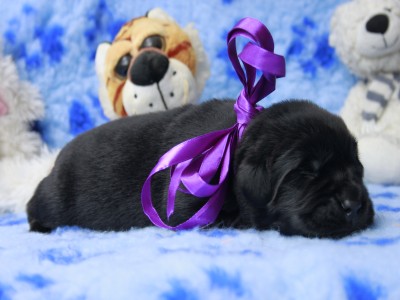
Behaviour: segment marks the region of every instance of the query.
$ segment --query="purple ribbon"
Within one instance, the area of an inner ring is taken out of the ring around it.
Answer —
[[[235,149],[247,125],[262,108],[255,104],[275,90],[276,78],[285,76],[285,62],[284,57],[273,53],[274,45],[272,37],[269,31],[260,21],[250,18],[244,18],[235,25],[228,35],[227,40],[229,57],[244,87],[239,96],[234,106],[237,117],[237,123],[228,129],[213,132],[184,141],[171,149],[160,158],[143,185],[141,198],[144,211],[153,224],[159,227],[176,230],[189,229],[200,226],[204,226],[214,222],[222,208],[226,192],[231,161]],[[186,221],[174,227],[168,225],[163,222],[152,204],[151,187],[151,179],[157,173],[168,168],[172,170],[167,202],[167,219],[173,214],[176,194],[178,190],[199,198],[209,198],[202,208]],[[238,56],[236,48],[236,39],[239,35],[250,40]],[[216,175],[218,173],[218,183],[209,183]],[[262,73],[256,84],[257,70]]]

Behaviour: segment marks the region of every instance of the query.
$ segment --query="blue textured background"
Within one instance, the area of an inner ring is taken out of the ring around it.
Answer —
[[[277,53],[285,55],[287,60],[287,77],[278,81],[277,91],[261,103],[265,105],[287,98],[305,98],[310,99],[335,112],[339,110],[349,89],[354,84],[354,79],[339,61],[332,48],[328,46],[329,20],[334,8],[343,1],[337,0],[317,0],[253,1],[249,4],[243,0],[182,1],[107,1],[103,0],[69,1],[25,1],[18,0],[0,4],[1,11],[0,28],[4,42],[4,51],[14,57],[24,78],[38,85],[46,103],[46,118],[37,125],[46,142],[52,147],[60,147],[77,134],[106,121],[99,105],[97,94],[98,83],[94,68],[94,56],[97,45],[103,41],[111,41],[123,23],[136,16],[140,16],[153,7],[160,6],[174,17],[179,24],[185,25],[192,21],[198,30],[211,63],[211,76],[200,99],[236,97],[241,87],[227,57],[226,44],[226,35],[233,25],[245,15],[257,18],[266,24],[274,36]]]
[[[375,227],[338,241],[284,237],[273,231],[197,230],[176,233],[156,228],[150,228],[119,233],[101,233],[75,228],[61,228],[49,235],[29,233],[26,215],[0,215],[0,299],[258,299],[400,299],[400,233],[400,186],[369,186],[377,214]],[[111,40],[124,22],[157,6],[164,8],[182,25],[193,22],[199,31],[211,64],[211,75],[201,99],[235,97],[242,88],[227,59],[225,38],[228,31],[243,16],[257,17],[268,26],[275,39],[277,53],[285,55],[287,60],[287,77],[278,81],[277,91],[261,103],[265,105],[287,98],[308,98],[334,112],[338,111],[355,80],[341,63],[328,43],[330,17],[335,7],[345,1],[339,0],[269,0],[153,1],[89,0],[75,1],[15,0],[0,3],[0,31],[5,53],[12,55],[16,62],[21,76],[39,87],[46,105],[46,118],[36,125],[46,142],[53,148],[60,147],[77,134],[107,121],[103,115],[97,97],[98,84],[94,69],[94,53],[99,42]]]

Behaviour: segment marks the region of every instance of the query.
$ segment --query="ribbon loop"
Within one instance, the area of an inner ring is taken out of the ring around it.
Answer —
[[[246,18],[238,23],[230,32],[227,37],[228,49],[228,53],[233,66],[241,81],[246,92],[246,100],[253,105],[271,93],[275,88],[275,78],[285,76],[285,63],[283,57],[273,53],[274,47],[274,43],[271,35],[267,28],[258,20],[250,18]],[[241,36],[250,39],[238,56],[236,46],[236,38]],[[254,84],[257,70],[261,71],[262,75],[257,84]],[[246,72],[245,73],[239,60],[240,59]],[[245,26],[246,30],[241,26]]]
[[[285,76],[285,62],[283,57],[274,53],[274,43],[271,35],[267,28],[258,20],[250,18],[244,18],[236,24],[227,36],[228,54],[234,68],[244,87],[239,96],[234,106],[237,117],[237,123],[231,128],[210,133],[190,139],[174,147],[162,156],[144,183],[141,198],[143,209],[146,214],[154,225],[172,230],[187,229],[207,225],[215,221],[222,208],[227,188],[228,177],[231,170],[231,158],[242,135],[248,123],[263,109],[255,104],[273,91],[274,91],[276,78]],[[164,223],[153,206],[151,194],[151,179],[155,174],[169,168],[171,169],[171,178],[168,191],[167,208],[167,220],[173,214],[176,195],[178,191],[200,198],[209,198],[202,208],[186,221],[174,227]],[[250,40],[238,56],[236,47],[236,39],[239,35]],[[257,72],[261,74],[259,80],[255,83]]]

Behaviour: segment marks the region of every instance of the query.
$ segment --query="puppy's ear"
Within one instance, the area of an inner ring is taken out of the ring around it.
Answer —
[[[298,167],[302,161],[300,156],[295,154],[290,151],[286,151],[283,155],[279,156],[273,164],[271,170],[271,182],[270,186],[271,186],[269,197],[269,203],[274,203],[279,190],[287,175]]]
[[[299,166],[301,162],[301,157],[294,155],[291,151],[287,151],[276,159],[272,164],[272,166],[268,166],[265,162],[256,165],[248,162],[244,161],[239,165],[236,178],[237,189],[237,195],[239,192],[247,203],[251,203],[254,207],[264,208],[269,204],[275,201],[280,187],[288,174]]]
[[[271,188],[271,178],[270,173],[267,169],[265,164],[255,165],[251,164],[247,162],[242,162],[239,166],[237,170],[236,181],[236,185],[237,193],[238,197],[242,196],[245,202],[249,203],[253,206],[258,207],[265,207],[268,197],[269,192]]]

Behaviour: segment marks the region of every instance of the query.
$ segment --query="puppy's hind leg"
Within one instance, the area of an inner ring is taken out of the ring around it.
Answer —
[[[52,229],[42,226],[40,222],[38,220],[34,219],[28,218],[29,219],[30,231],[44,233],[49,233],[53,230]]]
[[[44,233],[49,233],[53,230],[52,229],[46,226],[45,227],[39,217],[38,210],[40,210],[40,204],[41,200],[37,200],[37,193],[35,193],[35,194],[28,203],[27,205],[28,223],[29,221],[30,231],[32,231]]]
[[[41,182],[38,187],[33,196],[30,200],[27,205],[27,210],[28,220],[30,227],[30,231],[45,233],[51,232],[57,226],[52,226],[55,216],[57,212],[53,210],[49,207],[49,199],[51,203],[51,201],[43,190],[43,182]]]

